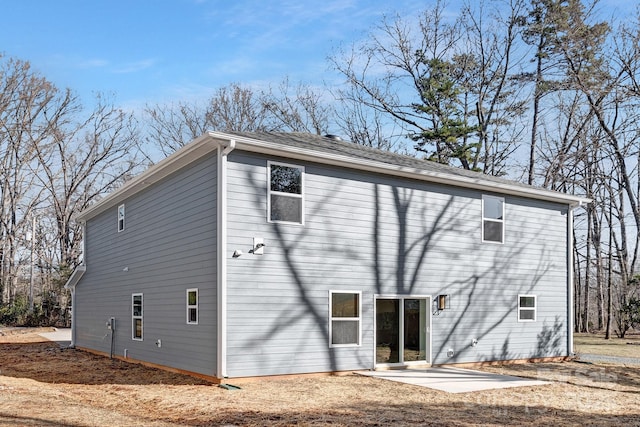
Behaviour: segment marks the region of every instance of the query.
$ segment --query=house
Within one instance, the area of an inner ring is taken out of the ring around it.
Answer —
[[[73,294],[72,343],[79,348],[216,379],[428,365],[566,357],[572,353],[572,279],[573,210],[590,200],[361,146],[334,138],[303,134],[213,132],[203,135],[79,215],[84,227],[84,260],[66,284]]]

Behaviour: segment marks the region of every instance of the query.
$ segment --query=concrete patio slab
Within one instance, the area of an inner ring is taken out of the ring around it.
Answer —
[[[496,374],[466,369],[447,367],[434,367],[425,369],[410,369],[358,372],[362,375],[426,387],[451,393],[461,393],[502,388],[545,385],[549,382]]]
[[[50,332],[40,333],[39,335],[51,341],[54,341],[62,347],[68,347],[71,343],[71,328],[56,328],[55,332]]]

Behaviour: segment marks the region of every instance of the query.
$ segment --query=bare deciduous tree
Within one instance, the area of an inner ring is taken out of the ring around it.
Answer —
[[[276,89],[270,89],[268,93],[261,94],[261,99],[266,111],[266,120],[271,124],[271,128],[284,131],[312,133],[319,135],[328,133],[329,126],[332,115],[332,111],[329,105],[324,100],[321,92],[313,90],[309,85],[301,83],[293,86],[286,77]]]
[[[523,102],[514,96],[517,89],[510,77],[518,61],[514,58],[518,27],[523,1],[511,1],[506,16],[500,15],[498,8],[489,11],[484,4],[476,9],[467,6],[456,20],[445,16],[445,3],[439,2],[422,14],[418,26],[401,18],[385,19],[367,40],[338,56],[331,58],[334,68],[346,78],[347,84],[338,96],[360,106],[352,109],[352,118],[376,118],[370,129],[376,129],[380,117],[396,125],[394,131],[402,130],[403,136],[409,136],[417,142],[416,149],[427,152],[428,156],[446,164],[455,159],[462,167],[496,175],[505,174],[506,160],[515,148],[514,132],[509,127],[514,118],[523,114]],[[376,114],[363,114],[363,107],[372,110]],[[389,135],[375,140],[388,140],[393,138]]]
[[[116,188],[129,178],[137,167],[137,162],[133,155],[137,134],[136,124],[131,114],[118,109],[102,97],[98,96],[95,107],[86,120],[78,124],[66,123],[58,117],[51,118],[48,124],[52,131],[47,143],[34,145],[33,149],[37,156],[38,166],[36,173],[42,186],[47,192],[49,202],[56,219],[57,229],[56,237],[59,254],[58,263],[62,268],[75,266],[79,259],[82,236],[79,224],[74,221],[74,216],[90,206],[92,202]]]
[[[188,142],[204,133],[207,129],[206,114],[204,108],[200,107],[194,103],[181,102],[175,104],[148,106],[145,109],[146,116],[144,121],[147,130],[147,134],[146,140],[152,149],[158,150],[162,156],[166,157],[188,143]],[[142,152],[151,160],[157,157],[150,154],[146,147],[143,147]]]
[[[4,300],[11,302],[15,295],[20,273],[20,267],[25,261],[24,239],[33,215],[33,211],[42,201],[42,188],[35,185],[37,177],[32,173],[37,162],[34,146],[44,143],[50,132],[46,115],[63,115],[69,105],[70,93],[61,94],[51,83],[31,70],[30,63],[10,58],[3,61],[0,66],[0,156],[0,238],[2,257],[2,267],[0,271],[0,279],[3,289]]]
[[[190,103],[183,101],[176,104],[147,106],[146,110],[147,146],[142,148],[142,152],[152,161],[156,158],[151,151],[156,150],[164,156],[169,155],[195,138],[210,130],[247,132],[260,131],[276,131],[305,132],[319,134],[327,133],[333,113],[332,108],[325,101],[322,93],[302,83],[293,86],[285,78],[277,88],[272,88],[267,92],[257,91],[249,87],[234,83],[220,88],[203,104]]]
[[[29,318],[36,319],[44,312],[48,315],[55,306],[64,301],[61,287],[70,271],[79,262],[81,235],[80,226],[74,220],[75,215],[96,199],[112,190],[129,176],[136,164],[132,157],[135,123],[131,115],[126,115],[98,97],[95,110],[84,121],[82,105],[70,89],[60,90],[45,78],[32,70],[28,62],[12,59],[0,61],[0,252],[1,256],[0,281],[2,288],[3,302],[24,307],[24,302],[28,296]],[[36,297],[41,311],[33,311]],[[14,316],[19,311],[10,309]]]

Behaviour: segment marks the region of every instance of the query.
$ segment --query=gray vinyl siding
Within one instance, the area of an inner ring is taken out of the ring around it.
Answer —
[[[86,228],[86,258],[87,270],[76,289],[76,345],[108,353],[110,349],[110,338],[105,323],[111,317],[116,317],[115,354],[121,356],[127,351],[130,358],[211,376],[216,375],[216,324],[217,320],[216,247],[216,156],[209,155],[125,201],[125,230],[117,232],[116,207],[88,220]],[[132,293],[143,293],[143,341],[132,340]],[[197,288],[199,292],[199,324],[186,324],[186,289]],[[157,340],[161,340],[161,347],[156,346]]]
[[[432,317],[432,352],[434,364],[567,355],[567,206],[506,196],[505,244],[481,243],[482,192],[314,164],[233,151],[228,160],[228,244],[225,255],[228,263],[228,376],[233,377],[362,369],[374,366],[374,304],[376,295],[450,295],[451,308]],[[269,160],[304,166],[305,225],[268,223],[267,218],[267,164]],[[362,341],[359,347],[328,348],[329,290],[362,291]],[[519,294],[537,295],[537,322],[517,322],[517,299]],[[252,237],[265,238],[264,255],[251,255]],[[243,256],[232,258],[233,250],[242,250]],[[447,349],[454,349],[454,357],[447,357]],[[478,340],[478,346],[471,347],[472,338]]]

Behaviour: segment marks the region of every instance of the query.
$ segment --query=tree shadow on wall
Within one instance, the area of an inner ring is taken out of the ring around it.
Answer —
[[[460,349],[460,342],[454,338],[464,332],[481,342],[490,337],[503,339],[495,335],[495,331],[517,315],[518,302],[514,295],[532,293],[552,269],[554,261],[551,252],[544,246],[536,262],[526,261],[530,264],[535,265],[535,269],[525,276],[521,274],[513,264],[514,260],[522,260],[529,243],[525,240],[515,240],[509,247],[505,245],[501,251],[496,251],[490,263],[484,262],[488,258],[483,252],[476,256],[476,261],[468,276],[453,280],[443,286],[443,292],[447,293],[447,288],[455,289],[456,295],[465,302],[457,311],[449,313],[452,317],[449,328],[443,338],[441,347],[433,349],[435,360],[440,360],[446,349],[457,344],[459,348],[448,362],[457,362],[475,350],[472,345],[463,345]],[[510,336],[508,335],[499,349],[495,347],[487,354],[473,356],[485,360],[507,360],[521,357],[510,349]],[[562,333],[562,325],[557,318],[555,327],[546,326],[545,335],[554,335],[549,345],[555,343],[556,352],[560,352],[561,334],[559,339],[555,336]],[[519,276],[517,284],[510,278],[511,274]],[[511,291],[505,292],[505,286],[511,287]],[[496,311],[496,305],[502,308]]]
[[[254,348],[295,329],[302,322],[315,323],[315,334],[320,334],[325,342],[329,343],[329,304],[318,304],[318,287],[341,289],[347,285],[337,271],[346,266],[354,266],[351,271],[360,271],[363,286],[374,285],[368,292],[382,292],[385,285],[393,284],[397,293],[411,294],[423,277],[425,260],[437,237],[459,227],[458,213],[451,211],[456,197],[445,193],[438,204],[430,203],[428,194],[420,184],[409,183],[407,188],[399,186],[400,181],[387,184],[386,179],[374,178],[377,182],[365,184],[370,200],[348,209],[349,223],[344,223],[344,212],[336,212],[336,218],[326,208],[336,204],[336,194],[354,192],[347,186],[346,173],[334,170],[336,180],[330,187],[324,186],[321,197],[305,199],[305,227],[297,227],[277,222],[268,222],[264,229],[274,241],[269,247],[268,257],[278,252],[282,266],[286,267],[287,279],[299,302],[296,308],[283,304],[280,318],[246,339],[244,345]],[[264,175],[248,172],[246,176],[247,183],[255,189],[265,188]],[[267,206],[264,192],[254,191],[254,208],[261,210]],[[327,354],[330,370],[339,370],[337,351],[328,350]],[[300,336],[292,345],[291,353],[306,352],[304,336]],[[370,363],[370,351],[355,351],[354,356],[368,358],[360,364]],[[363,335],[372,333],[365,328],[373,327],[370,319],[363,317]],[[381,196],[381,186],[386,194]],[[306,173],[313,173],[310,166]],[[381,242],[382,234],[387,241]],[[394,246],[387,246],[390,240]]]
[[[537,336],[537,341],[536,356],[544,356],[544,357],[561,355],[562,351],[562,344],[564,339],[563,328],[563,324],[560,320],[559,316],[556,316],[553,325],[550,326],[545,320],[542,331]]]
[[[313,183],[315,189],[322,188],[315,198],[305,194],[305,225],[301,227],[274,222],[249,225],[273,241],[265,258],[279,255],[278,262],[286,273],[286,288],[294,293],[298,301],[295,307],[290,304],[281,304],[281,317],[247,338],[243,344],[250,348],[260,347],[280,334],[292,333],[300,323],[313,324],[314,329],[311,333],[329,343],[329,311],[328,293],[320,299],[318,289],[361,289],[366,293],[406,295],[425,292],[425,284],[431,289],[450,287],[466,297],[466,304],[456,316],[444,342],[455,335],[472,306],[475,295],[482,293],[486,299],[504,298],[497,287],[494,296],[480,290],[485,283],[502,283],[513,258],[519,256],[528,242],[522,241],[505,250],[497,251],[493,259],[483,258],[476,265],[473,261],[475,242],[462,247],[460,241],[472,242],[465,233],[474,232],[475,228],[469,225],[469,209],[478,209],[478,200],[464,191],[437,187],[418,182],[375,176],[359,180],[357,189],[351,188],[354,174],[340,169],[316,172],[311,164],[306,169],[308,176],[305,182],[311,185],[313,173],[331,177]],[[517,303],[509,300],[510,309],[496,317],[482,316],[473,323],[475,338],[482,339],[512,315]],[[267,208],[265,174],[248,171],[245,182],[253,189],[253,207],[261,213]],[[447,266],[452,269],[465,262],[473,267],[464,277],[450,273],[448,283],[437,283],[429,268],[437,267],[446,280]],[[541,258],[531,277],[521,284],[523,288],[533,288],[549,268],[548,262]],[[373,335],[371,308],[363,304],[362,337]],[[303,335],[289,341],[290,354],[308,352],[305,341],[309,336]],[[326,356],[331,370],[339,370],[338,353],[343,356],[346,351],[328,349]],[[349,357],[365,357],[364,364],[368,362],[371,352],[356,350]],[[433,255],[437,249],[437,260],[446,260],[446,266],[434,264]],[[508,338],[501,356],[509,355]],[[549,338],[546,345],[552,345],[558,340]],[[345,281],[342,275],[345,271],[350,275]],[[358,277],[359,284],[354,285],[354,277]],[[264,353],[263,360],[271,355]],[[434,351],[435,356],[443,347]],[[540,349],[545,345],[542,338]]]
[[[560,321],[560,317],[556,316],[552,326],[546,320],[543,324],[543,328],[537,336],[536,353],[530,356],[537,357],[550,357],[563,355],[563,343],[566,337],[563,333],[565,325]],[[510,333],[505,339],[499,351],[494,348],[489,356],[482,357],[485,361],[508,360],[518,358],[518,354],[509,351],[510,339]]]
[[[384,284],[391,282],[395,284],[394,289],[397,294],[410,295],[422,281],[423,267],[429,252],[435,245],[438,237],[447,232],[452,232],[459,228],[458,212],[453,212],[454,198],[453,194],[448,196],[445,203],[441,206],[430,204],[425,199],[419,200],[414,188],[400,188],[395,186],[391,187],[397,232],[396,237],[395,263],[392,274],[385,275],[381,268],[384,257],[390,250],[381,242],[380,236],[385,229],[383,208],[387,206],[382,202],[381,185],[375,184],[375,215],[372,233],[372,238],[374,242],[375,258],[372,266],[375,273],[377,294],[384,293]],[[410,212],[412,205],[421,204],[416,216],[422,220],[416,224],[412,224],[410,218]],[[415,233],[416,228],[420,226],[420,233]],[[456,254],[452,254],[451,258],[455,258]]]

